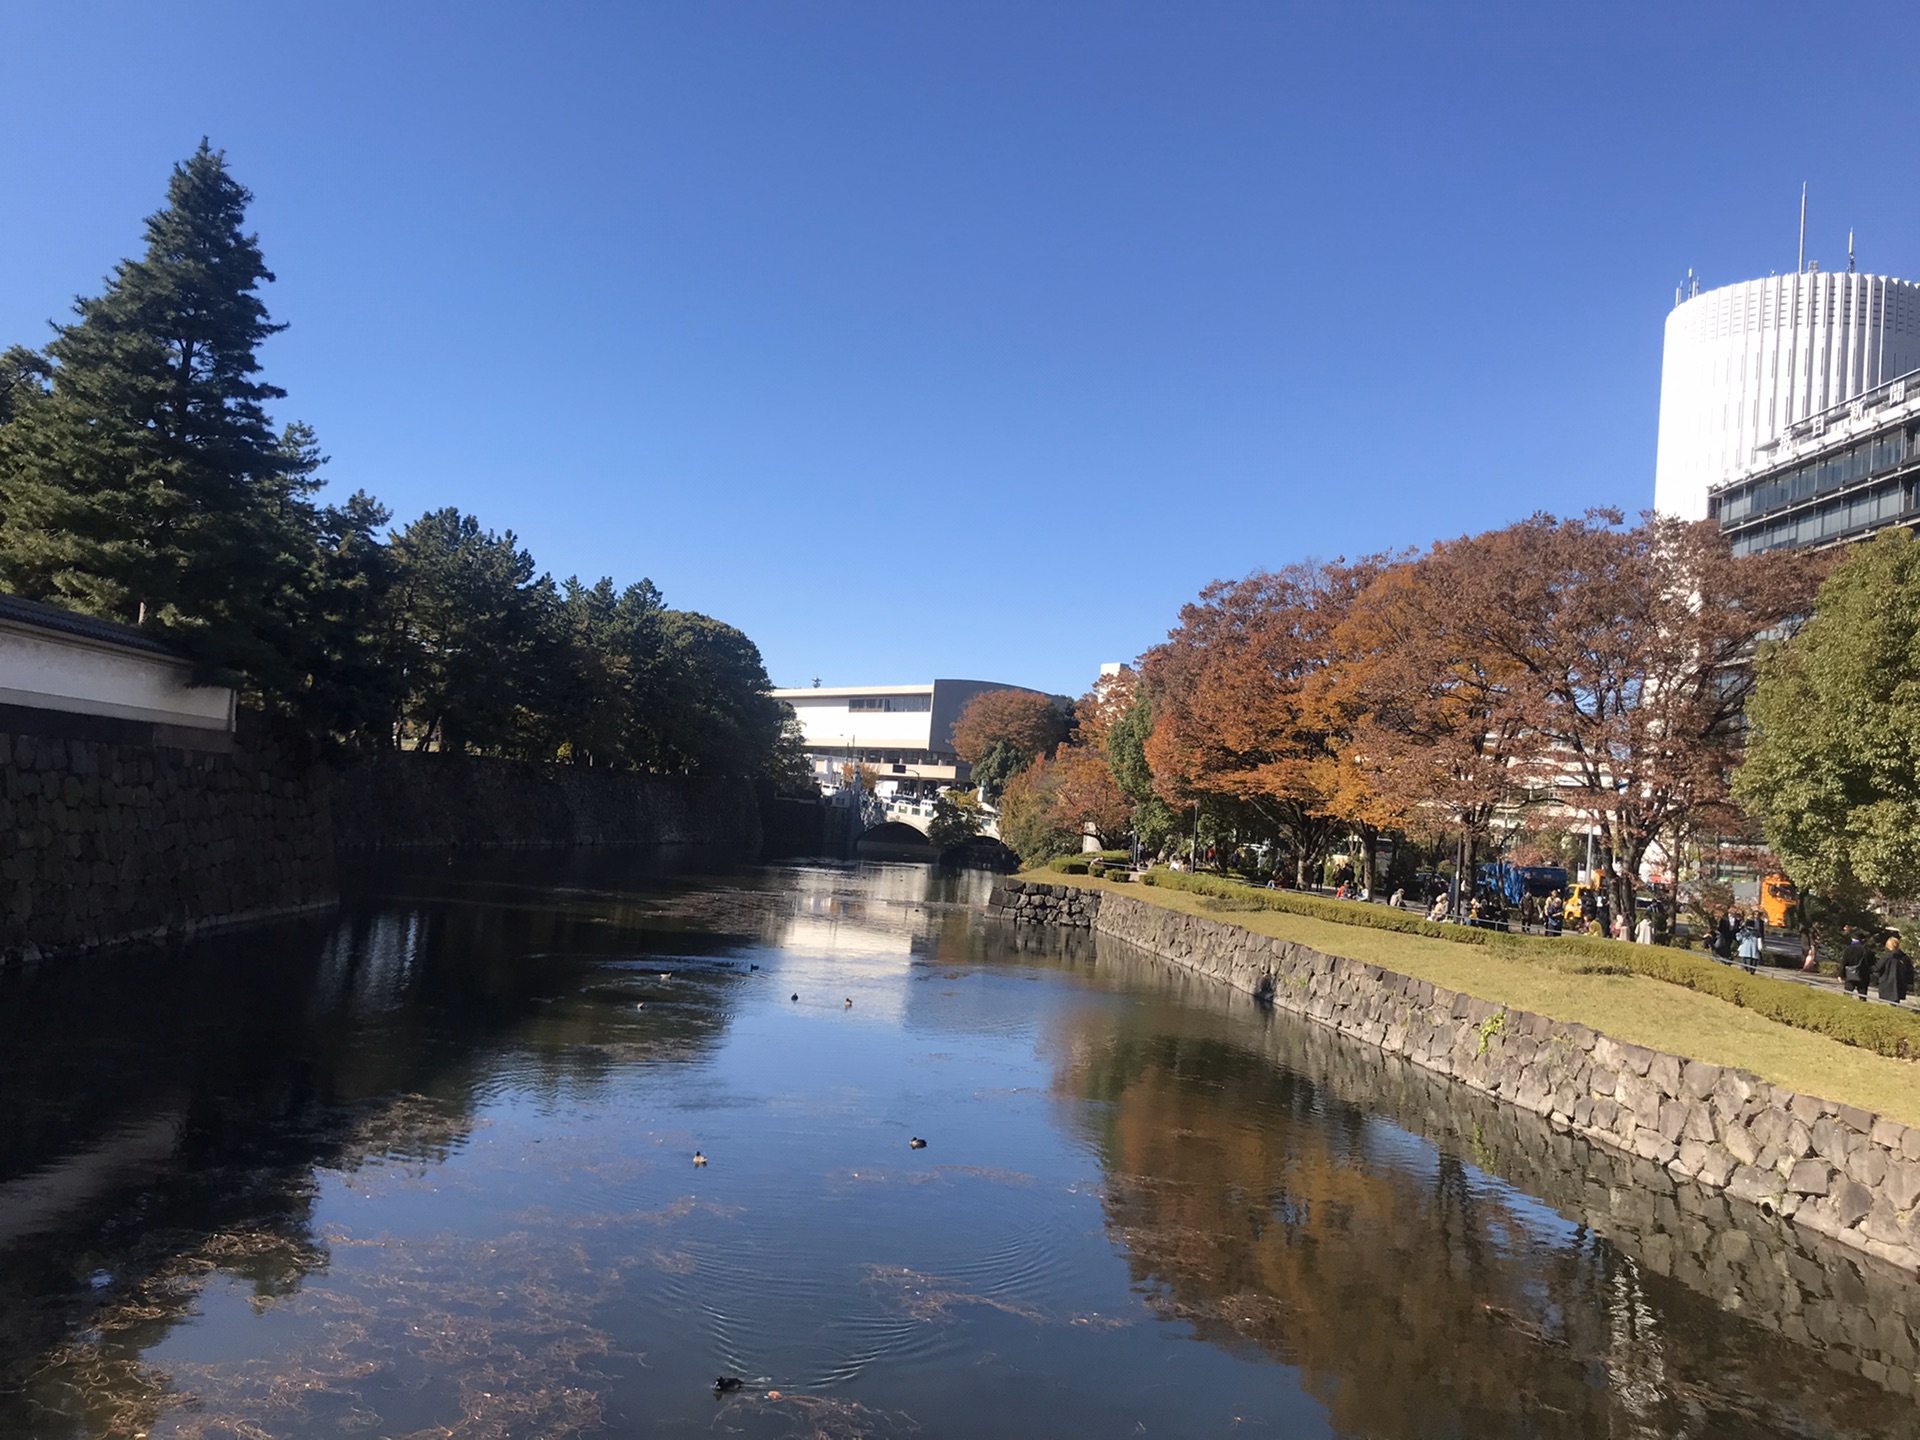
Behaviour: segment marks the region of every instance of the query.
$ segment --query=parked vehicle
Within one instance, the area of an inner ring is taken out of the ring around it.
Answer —
[[[1496,894],[1509,906],[1517,906],[1528,896],[1542,901],[1557,890],[1564,896],[1568,889],[1567,871],[1561,866],[1519,866],[1504,862],[1480,866],[1478,888]]]
[[[1770,873],[1761,880],[1759,888],[1759,907],[1766,925],[1785,929],[1798,927],[1799,903],[1796,887],[1782,875]]]

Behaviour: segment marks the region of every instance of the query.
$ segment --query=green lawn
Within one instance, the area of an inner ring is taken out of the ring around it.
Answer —
[[[1859,1106],[1912,1126],[1920,1126],[1920,1063],[1890,1058],[1771,1020],[1727,1001],[1640,975],[1583,974],[1485,948],[1265,910],[1241,910],[1203,895],[1135,884],[1116,885],[1084,877],[1034,871],[1018,878],[1112,892],[1171,910],[1206,917],[1425,980],[1498,1004],[1593,1028],[1616,1039],[1682,1056],[1745,1069],[1797,1092]]]

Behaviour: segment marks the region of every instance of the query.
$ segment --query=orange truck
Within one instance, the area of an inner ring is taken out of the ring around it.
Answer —
[[[1768,927],[1797,928],[1799,913],[1799,902],[1796,888],[1784,875],[1771,874],[1762,878],[1759,885],[1759,907],[1763,918]]]

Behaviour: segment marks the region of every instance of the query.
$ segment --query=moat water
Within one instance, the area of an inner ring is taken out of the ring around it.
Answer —
[[[0,974],[0,1437],[367,1437],[766,1436],[1917,1437],[1914,1281],[1799,1245],[1787,1228],[1681,1191],[1643,1193],[1608,1159],[1301,1022],[1117,947],[1013,935],[978,913],[988,879],[909,866],[706,868],[605,854],[382,864],[325,920],[205,939],[175,953],[130,955]]]

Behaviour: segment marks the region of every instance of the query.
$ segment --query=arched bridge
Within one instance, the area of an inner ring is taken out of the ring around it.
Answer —
[[[862,838],[883,841],[893,839],[910,844],[915,837],[895,834],[891,836],[877,833],[898,826],[913,830],[919,840],[925,841],[934,813],[934,800],[896,800],[888,798],[881,801],[881,811],[884,818],[871,821]],[[983,822],[981,833],[987,837],[998,838],[997,815],[989,809],[981,812]]]

